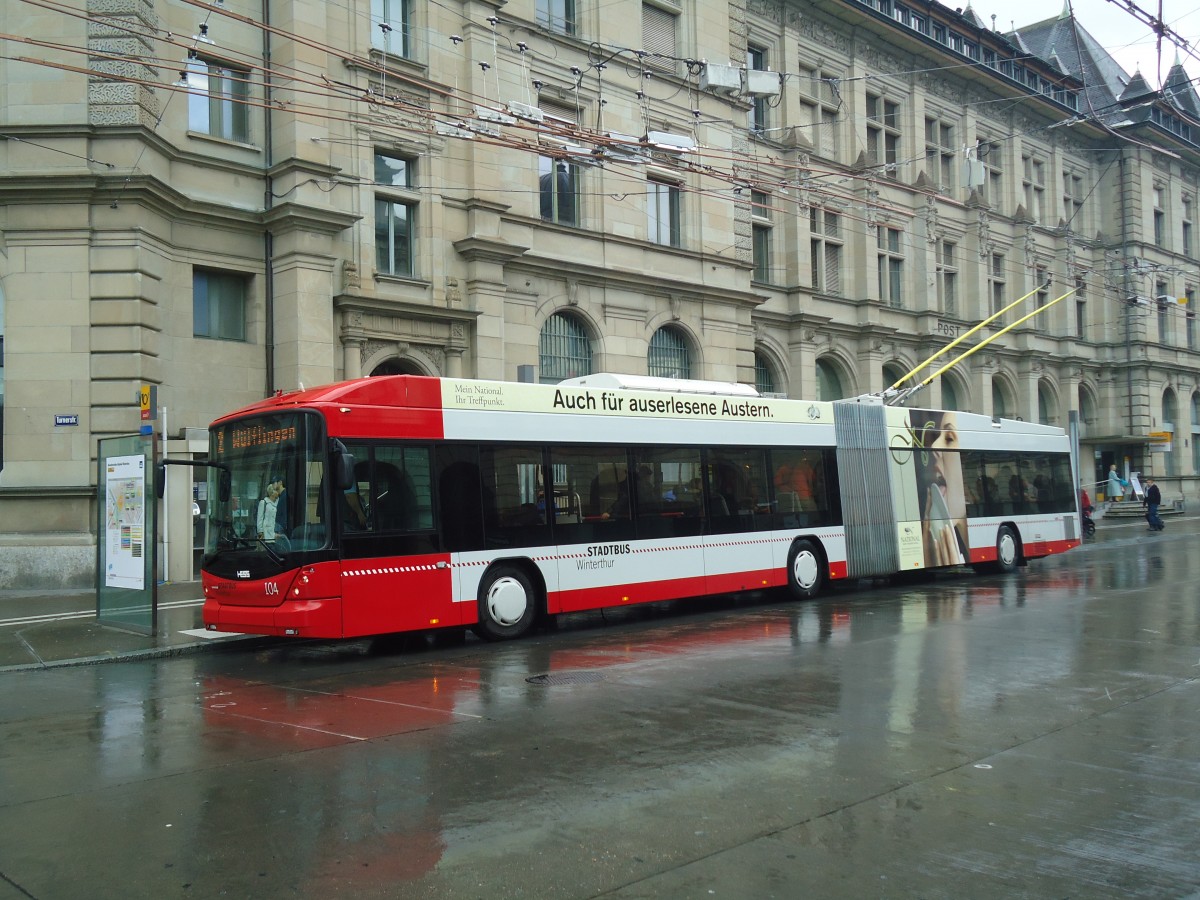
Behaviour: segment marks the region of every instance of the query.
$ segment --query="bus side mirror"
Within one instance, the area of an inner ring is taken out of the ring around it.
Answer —
[[[166,464],[161,461],[155,463],[154,468],[154,487],[156,495],[160,500],[164,497],[166,484]]]
[[[344,492],[349,490],[355,486],[354,472],[355,460],[353,454],[343,450],[336,453],[334,457],[334,464],[335,468],[334,475],[336,490]]]
[[[218,489],[218,498],[221,503],[227,503],[231,495],[231,472],[227,469],[220,470]]]

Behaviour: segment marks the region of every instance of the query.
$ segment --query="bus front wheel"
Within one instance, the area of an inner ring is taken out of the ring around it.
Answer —
[[[808,599],[817,595],[823,584],[823,562],[821,554],[814,543],[808,540],[799,540],[794,543],[788,556],[787,581],[789,589],[796,599]]]
[[[1019,562],[1019,540],[1013,529],[1007,525],[1001,525],[998,530],[996,547],[997,551],[996,570],[1003,573],[1010,573],[1016,570]]]
[[[478,624],[474,627],[478,635],[486,640],[493,641],[514,639],[526,633],[532,625],[536,614],[536,592],[527,574],[515,566],[500,566],[487,574],[481,583],[478,598]]]
[[[1010,525],[1001,525],[997,531],[996,546],[996,560],[992,562],[974,564],[973,568],[980,573],[1010,573],[1015,571],[1020,563],[1020,545],[1018,535]]]

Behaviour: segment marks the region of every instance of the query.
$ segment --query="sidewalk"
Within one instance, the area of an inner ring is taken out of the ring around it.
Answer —
[[[205,635],[202,622],[201,585],[197,582],[159,584],[157,633],[151,637],[99,625],[95,617],[96,604],[94,591],[0,591],[0,672],[36,669],[207,652],[235,643],[251,640],[270,641],[279,639],[249,635]],[[1193,534],[1200,523],[1200,517],[1187,514],[1170,517],[1165,534],[1146,535],[1145,521],[1129,517],[1097,517],[1097,534],[1067,556],[1086,555],[1098,545],[1134,544],[1142,540],[1161,541],[1174,534]]]
[[[30,591],[0,591],[0,672],[178,655],[195,652],[207,652],[233,642],[264,638],[241,635],[204,636],[202,619],[201,588],[198,582],[160,584],[158,590],[158,613],[156,635],[143,635],[100,625],[96,618],[96,599],[94,590]]]

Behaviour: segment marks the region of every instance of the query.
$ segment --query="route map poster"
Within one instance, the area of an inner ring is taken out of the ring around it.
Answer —
[[[107,564],[105,575],[105,586],[140,590],[144,588],[145,576],[145,461],[143,455],[132,455],[106,458],[105,529]]]

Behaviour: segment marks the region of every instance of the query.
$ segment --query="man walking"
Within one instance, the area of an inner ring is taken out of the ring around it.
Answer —
[[[1145,499],[1147,510],[1146,517],[1150,531],[1163,531],[1164,524],[1158,514],[1158,510],[1161,503],[1161,493],[1153,478],[1147,476],[1145,480],[1146,484]]]

